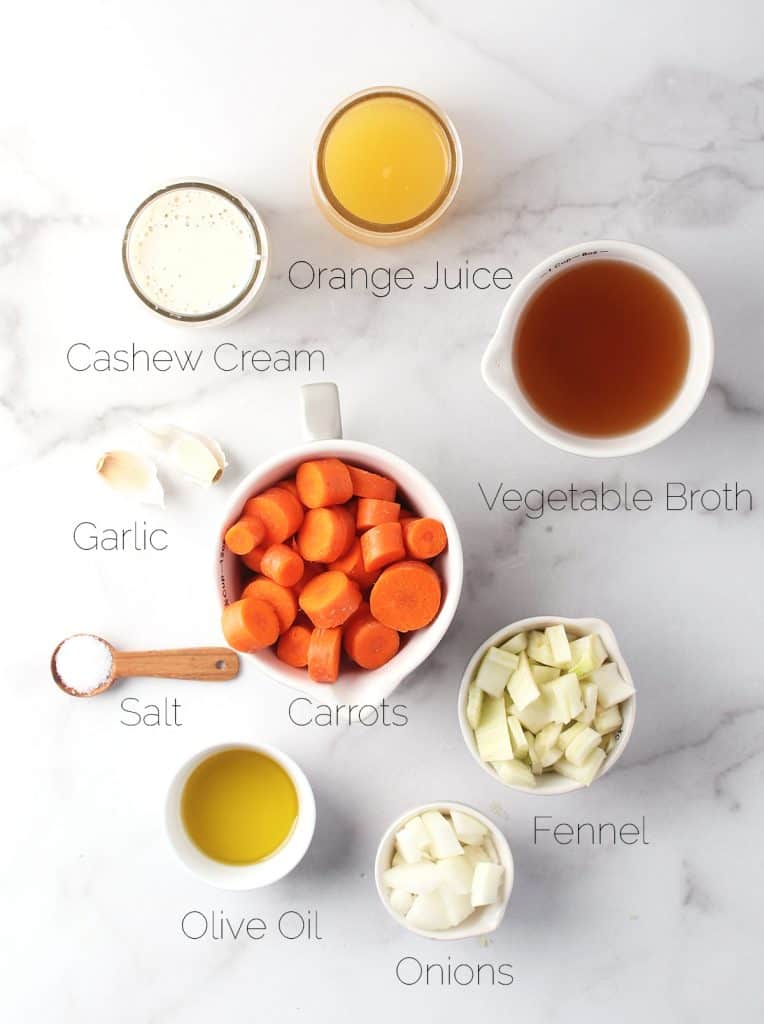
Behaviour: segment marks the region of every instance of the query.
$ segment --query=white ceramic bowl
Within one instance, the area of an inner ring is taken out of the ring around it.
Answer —
[[[408,930],[423,937],[446,941],[468,938],[490,933],[497,929],[504,917],[514,883],[514,862],[509,844],[505,836],[490,819],[470,806],[459,803],[446,801],[432,803],[413,808],[397,818],[385,833],[379,845],[375,860],[375,882],[380,899],[393,919]],[[504,868],[504,876],[500,901],[495,904],[478,908],[460,925],[443,931],[430,931],[413,927],[389,905],[388,888],[382,881],[383,873],[391,866],[395,848],[395,835],[410,819],[428,811],[439,811],[447,815],[453,810],[460,811],[473,817],[487,828],[500,862]]]
[[[480,758],[474,734],[467,719],[466,710],[469,686],[485,653],[490,647],[499,645],[518,633],[531,630],[543,630],[550,625],[561,624],[573,633],[583,636],[592,633],[598,633],[610,658],[617,666],[623,678],[633,684],[632,676],[618,646],[613,630],[605,621],[595,618],[572,619],[558,616],[543,616],[518,621],[499,630],[486,640],[472,656],[463,676],[458,697],[458,715],[463,738],[474,759],[484,771],[500,784],[509,788],[537,795],[558,795],[583,788],[582,784],[553,772],[545,772],[537,778],[537,785],[533,787],[507,784],[501,780],[493,768]],[[636,715],[636,696],[633,695],[620,705],[623,721],[616,746],[606,758],[593,782],[595,782],[611,769],[623,753],[632,733]]]
[[[215,541],[215,567],[218,595],[221,607],[239,598],[243,580],[240,560],[225,548],[223,538],[228,527],[240,517],[245,501],[278,481],[293,476],[300,462],[314,458],[337,457],[362,468],[376,472],[395,480],[406,504],[415,512],[440,520],[446,528],[448,548],[432,563],[441,580],[443,595],[440,611],[431,624],[402,638],[401,648],[394,658],[379,669],[368,671],[355,668],[344,662],[337,682],[331,685],[312,682],[304,670],[291,667],[279,660],[271,648],[243,655],[254,661],[268,675],[319,702],[376,706],[386,697],[433,652],[445,634],[456,612],[463,584],[463,553],[457,526],[447,505],[437,490],[419,471],[399,457],[383,449],[359,442],[339,439],[307,443],[278,454],[264,462],[245,477],[229,501]]]
[[[284,753],[268,745],[243,742],[231,742],[210,747],[201,751],[186,761],[178,771],[169,786],[165,806],[165,819],[167,834],[172,848],[185,867],[199,879],[221,889],[234,890],[252,890],[272,884],[291,872],[303,858],[312,840],[316,822],[316,809],[314,795],[308,779],[300,767]],[[262,753],[278,763],[289,775],[296,789],[298,801],[298,815],[292,831],[281,847],[264,860],[248,865],[234,865],[222,863],[207,857],[190,839],[183,825],[181,815],[181,800],[183,789],[190,775],[198,765],[212,755],[226,750],[242,748]]]
[[[536,266],[515,285],[501,316],[496,332],[486,348],[481,365],[483,378],[490,389],[507,404],[521,422],[540,438],[563,450],[591,457],[616,457],[643,451],[663,441],[682,427],[700,404],[710,381],[713,364],[714,344],[712,325],[704,302],[695,286],[679,267],[662,255],[644,246],[616,240],[600,240],[571,246],[548,257]],[[611,437],[588,437],[563,430],[546,420],[530,402],[521,388],[515,374],[513,352],[515,334],[520,317],[533,295],[555,274],[566,271],[573,262],[615,259],[632,263],[653,274],[672,292],[684,311],[688,327],[690,347],[689,364],[683,385],[669,407],[653,421],[635,431]]]

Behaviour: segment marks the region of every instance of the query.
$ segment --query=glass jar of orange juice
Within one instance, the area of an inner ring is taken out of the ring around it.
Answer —
[[[462,152],[458,134],[448,116],[426,97],[412,91],[393,87],[376,87],[352,95],[333,110],[320,130],[312,164],[312,184],[317,203],[331,224],[350,237],[374,245],[389,245],[416,238],[431,228],[449,208],[457,192],[462,172]]]

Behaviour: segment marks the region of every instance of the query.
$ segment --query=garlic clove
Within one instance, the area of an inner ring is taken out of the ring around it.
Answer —
[[[207,445],[195,437],[185,436],[174,441],[168,452],[168,459],[183,475],[204,486],[208,486],[220,479],[224,472],[225,462],[220,460]]]
[[[173,426],[169,425],[161,427],[144,427],[155,447],[165,452],[170,464],[186,477],[203,486],[208,486],[220,480],[227,465],[226,457],[218,442],[211,438]]]
[[[156,466],[151,460],[143,456],[127,450],[113,450],[100,455],[95,470],[108,486],[116,492],[144,503],[164,506],[164,494],[162,486],[158,478]]]

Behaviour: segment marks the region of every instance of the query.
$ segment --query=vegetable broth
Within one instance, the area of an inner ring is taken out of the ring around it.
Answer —
[[[298,797],[292,779],[282,766],[265,754],[246,748],[234,748],[213,754],[198,765],[190,775],[184,787],[181,800],[181,817],[188,836],[203,853],[214,860],[229,864],[251,864],[263,860],[279,849],[292,832],[298,813]]]
[[[587,259],[553,275],[531,298],[521,316],[516,331],[513,354],[516,376],[527,399],[547,421],[569,432],[591,437],[620,435],[642,428],[663,413],[676,397],[685,379],[689,360],[689,332],[684,310],[674,295],[657,277],[633,264],[619,260]]]

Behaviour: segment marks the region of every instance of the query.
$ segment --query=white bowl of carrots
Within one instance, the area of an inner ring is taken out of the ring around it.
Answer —
[[[320,701],[357,706],[378,704],[427,658],[442,639],[456,612],[463,581],[463,554],[457,526],[443,498],[429,480],[407,462],[386,450],[348,439],[307,443],[271,458],[248,475],[231,497],[216,544],[216,572],[224,635],[231,646],[252,656],[268,675]]]

